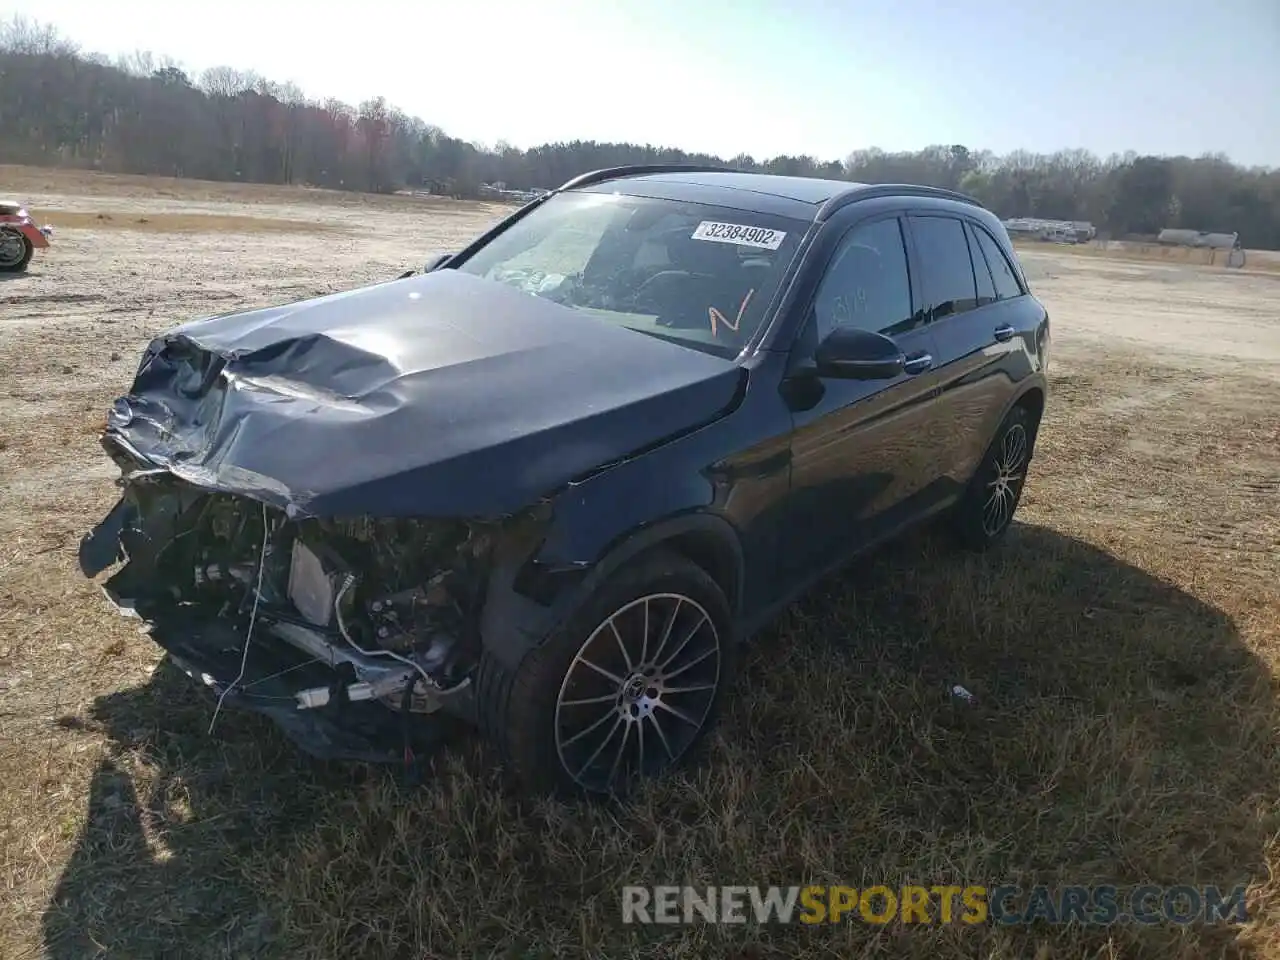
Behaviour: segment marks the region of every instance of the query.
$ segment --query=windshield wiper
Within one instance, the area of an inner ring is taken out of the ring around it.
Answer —
[[[622,324],[623,328],[669,342],[677,345],[694,349],[722,358],[728,358],[731,354],[723,352],[724,348],[710,344],[656,331],[650,328],[643,328]]]

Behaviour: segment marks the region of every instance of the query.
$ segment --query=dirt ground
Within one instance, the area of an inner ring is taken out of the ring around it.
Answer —
[[[76,571],[76,541],[116,499],[96,433],[151,335],[188,318],[313,296],[391,277],[471,237],[503,212],[496,206],[0,168],[0,194],[17,193],[59,230],[25,276],[0,281],[0,917],[0,957],[423,957],[585,955],[664,957],[856,956],[882,949],[916,957],[1280,957],[1280,749],[1280,413],[1280,273],[1110,259],[1044,246],[1020,255],[1053,320],[1052,386],[1036,459],[1012,538],[991,557],[959,556],[926,531],[822,586],[754,646],[707,765],[656,787],[623,810],[519,801],[482,744],[466,740],[442,753],[424,785],[407,789],[386,772],[305,761],[263,721],[232,714],[207,736],[210,705]],[[679,883],[1248,884],[1249,924],[1023,928],[920,926],[621,928],[621,884]],[[972,705],[948,695],[955,682],[977,694]]]

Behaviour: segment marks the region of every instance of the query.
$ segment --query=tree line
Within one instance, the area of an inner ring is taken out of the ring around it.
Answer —
[[[1000,155],[959,145],[937,145],[914,151],[855,150],[842,160],[823,161],[810,156],[720,157],[649,145],[572,141],[520,149],[502,142],[490,147],[453,138],[437,126],[405,114],[380,97],[355,105],[306,97],[295,85],[276,83],[252,72],[217,66],[192,77],[174,61],[143,52],[114,58],[84,52],[52,28],[18,16],[0,26],[0,162],[227,181],[296,184],[373,192],[416,189],[466,198],[478,195],[481,184],[503,182],[510,189],[552,188],[587,170],[636,163],[701,163],[771,173],[877,182],[911,182],[946,187],[970,194],[1002,216],[1088,221],[1112,237],[1152,235],[1167,226],[1239,234],[1244,247],[1280,249],[1280,169],[1240,167],[1221,154],[1191,158],[1118,154],[1103,158],[1084,150]]]

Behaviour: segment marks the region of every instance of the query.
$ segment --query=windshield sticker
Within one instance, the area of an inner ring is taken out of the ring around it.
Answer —
[[[771,250],[777,250],[786,237],[786,232],[746,225],[708,221],[702,221],[692,234],[692,239],[733,244]]]
[[[745,296],[739,307],[735,320],[731,322],[714,306],[709,307],[710,328],[713,335],[718,337],[717,322],[733,332],[739,331],[742,318],[754,293],[754,287]]]

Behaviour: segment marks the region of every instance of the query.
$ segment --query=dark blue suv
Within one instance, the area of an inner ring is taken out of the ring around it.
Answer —
[[[121,503],[81,544],[81,566],[89,577],[125,560],[103,587],[116,604],[142,617],[174,661],[229,705],[266,713],[313,755],[376,760],[409,757],[459,717],[482,728],[531,787],[610,795],[678,763],[712,724],[741,642],[821,575],[910,526],[940,516],[965,546],[982,550],[1004,536],[1018,504],[1044,408],[1049,317],[1030,291],[999,219],[967,197],[935,188],[789,178],[689,167],[637,167],[589,173],[526,205],[468,246],[397,280],[322,298],[187,323],[157,338],[144,354],[131,389],[111,410],[102,444],[123,470]]]

